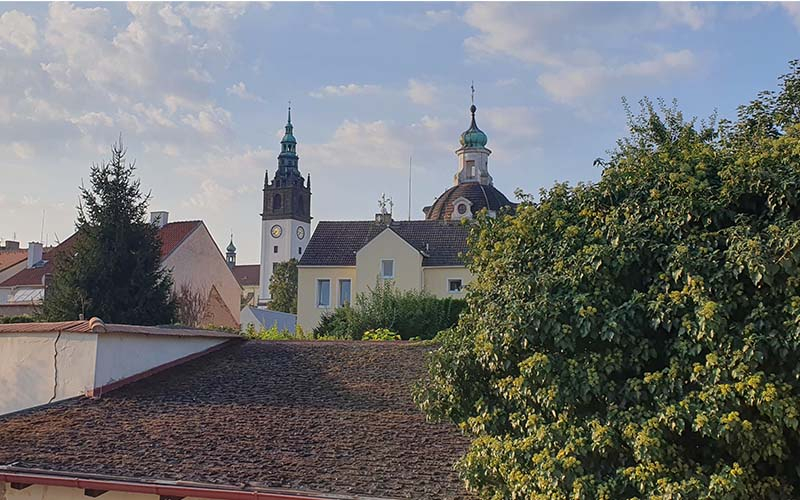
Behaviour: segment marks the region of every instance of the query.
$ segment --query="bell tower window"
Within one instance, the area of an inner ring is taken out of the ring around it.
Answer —
[[[281,206],[282,202],[280,194],[275,194],[273,198],[273,210],[277,210],[281,209]]]

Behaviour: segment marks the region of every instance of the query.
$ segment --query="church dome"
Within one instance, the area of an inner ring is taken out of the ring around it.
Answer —
[[[229,244],[226,249],[227,252],[236,252],[237,249],[236,248],[234,244],[232,238]]]
[[[470,109],[472,116],[472,121],[470,127],[460,135],[460,144],[465,147],[474,147],[481,148],[485,147],[488,141],[486,134],[477,127],[475,118],[476,106],[473,104]]]
[[[485,208],[492,212],[496,212],[505,207],[515,208],[516,204],[512,203],[504,194],[492,185],[485,185],[475,182],[457,184],[450,188],[437,198],[433,205],[425,210],[426,220],[443,220],[447,221],[463,217],[467,209],[471,212],[471,216],[475,216],[479,211]]]

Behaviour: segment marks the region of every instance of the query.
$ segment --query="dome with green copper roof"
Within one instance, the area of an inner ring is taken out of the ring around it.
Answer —
[[[475,118],[476,106],[473,104],[470,108],[472,119],[469,129],[462,133],[460,137],[460,142],[462,146],[467,147],[482,148],[486,146],[488,139],[485,133],[478,128]]]
[[[229,244],[226,249],[227,252],[236,252],[237,249],[236,248],[233,242],[232,236]]]

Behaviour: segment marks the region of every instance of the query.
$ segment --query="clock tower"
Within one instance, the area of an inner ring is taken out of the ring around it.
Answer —
[[[311,186],[310,173],[305,180],[298,169],[298,157],[296,150],[297,142],[293,134],[293,126],[291,122],[291,107],[289,107],[285,133],[281,141],[281,151],[278,157],[278,168],[271,182],[267,171],[265,175],[263,192],[262,227],[259,304],[266,304],[270,298],[269,285],[275,264],[288,261],[293,258],[299,260],[310,237],[310,214]]]

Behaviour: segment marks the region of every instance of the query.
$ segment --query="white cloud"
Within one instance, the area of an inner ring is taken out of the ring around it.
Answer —
[[[11,151],[15,154],[18,159],[26,160],[35,157],[35,151],[33,147],[29,144],[20,142],[12,142],[11,145]]]
[[[495,134],[513,138],[530,138],[536,136],[540,131],[537,118],[534,112],[531,108],[523,106],[510,106],[508,107],[496,107],[484,108],[479,110],[479,118],[481,121],[485,119],[488,124],[486,128],[495,131]]]
[[[244,100],[250,100],[258,102],[264,102],[263,99],[256,95],[251,93],[247,88],[244,82],[241,81],[237,83],[226,89],[227,94],[230,95],[236,96]]]
[[[234,191],[220,184],[214,179],[208,178],[202,181],[198,192],[184,202],[184,206],[199,208],[207,208],[216,209],[221,207],[231,201]]]
[[[448,9],[443,9],[439,10],[427,10],[423,12],[416,12],[404,17],[400,17],[399,21],[403,24],[418,30],[425,31],[430,30],[442,24],[456,20],[457,18],[454,12]]]
[[[680,25],[685,25],[696,31],[702,28],[714,14],[710,7],[686,2],[664,2],[659,4],[659,8],[664,16],[662,19],[662,25],[670,26],[675,24]]]
[[[374,94],[381,90],[381,87],[377,85],[351,83],[344,85],[331,85],[325,86],[316,91],[310,93],[309,95],[316,98],[350,96],[364,94]]]
[[[12,10],[4,13],[0,17],[0,41],[15,47],[29,55],[38,47],[37,27],[33,18],[16,10]]]
[[[180,120],[184,123],[190,126],[199,132],[209,135],[219,134],[229,129],[231,122],[231,116],[229,112],[219,107],[208,106],[208,107],[194,114],[187,114]]]
[[[800,3],[794,2],[785,2],[781,4],[792,20],[798,30],[800,30]]]
[[[417,104],[430,105],[434,103],[438,94],[438,89],[434,84],[423,82],[413,79],[408,81],[407,95],[411,101]]]
[[[569,67],[555,71],[542,73],[537,80],[547,93],[557,101],[565,103],[574,103],[584,97],[608,86],[617,83],[631,83],[631,79],[638,78],[653,78],[658,79],[665,78],[688,71],[696,67],[697,60],[694,54],[688,50],[666,53],[652,59],[614,66],[599,64]]]
[[[478,3],[470,6],[464,16],[465,22],[476,29],[478,33],[463,41],[468,58],[509,57],[540,69],[538,83],[557,101],[576,104],[579,99],[606,89],[609,83],[618,82],[625,78],[658,79],[668,75],[684,73],[696,67],[696,56],[687,49],[670,49],[648,46],[643,50],[636,46],[638,34],[646,38],[652,30],[684,26],[696,30],[704,26],[715,12],[709,8],[690,4],[648,5],[538,4]]]
[[[304,145],[302,154],[309,163],[316,163],[322,165],[362,168],[407,168],[408,156],[412,148],[407,136],[389,123],[383,120],[368,122],[345,120],[335,131],[332,138],[326,143],[317,145],[311,144]]]

